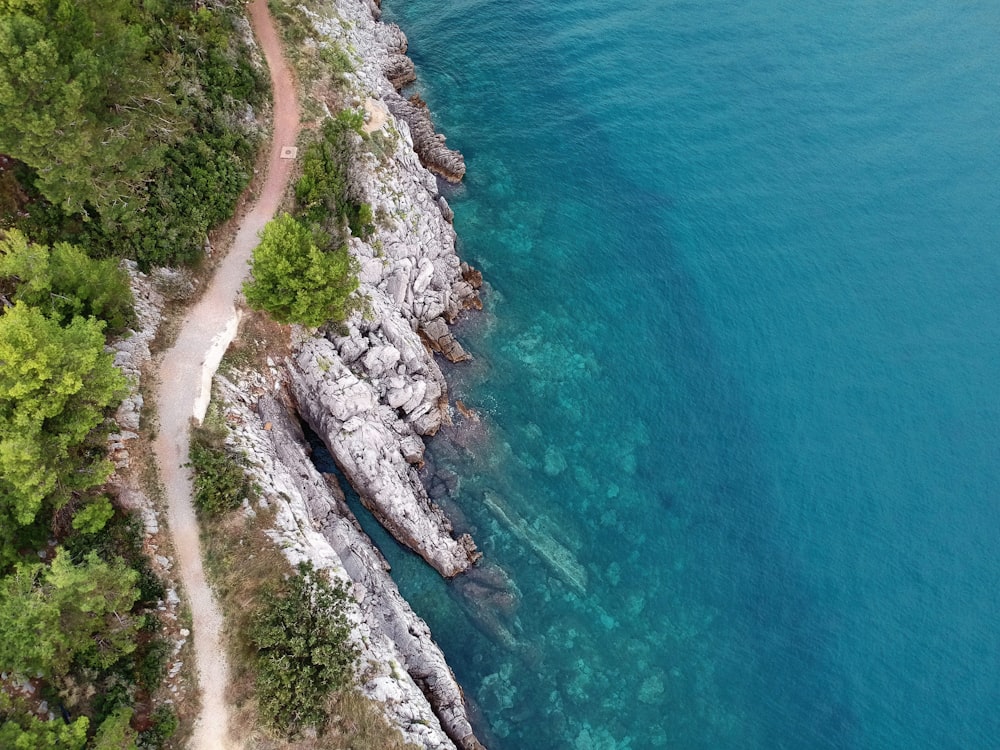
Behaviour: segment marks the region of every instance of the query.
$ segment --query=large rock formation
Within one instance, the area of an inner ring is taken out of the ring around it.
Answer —
[[[308,455],[306,444],[293,412],[274,393],[275,386],[256,374],[237,384],[218,377],[217,390],[225,401],[232,446],[246,455],[266,503],[275,510],[275,528],[271,535],[293,565],[305,559],[329,574],[351,582],[356,604],[350,611],[355,642],[361,653],[362,692],[385,707],[386,716],[400,729],[407,740],[429,750],[443,750],[457,746],[463,750],[482,750],[469,722],[463,694],[426,624],[411,610],[389,575],[389,566],[351,514],[335,479],[319,474]]]
[[[354,102],[367,108],[370,117],[365,138],[358,134],[350,171],[353,197],[372,206],[375,231],[364,239],[351,238],[350,250],[359,262],[360,295],[365,301],[365,310],[354,315],[343,328],[321,337],[301,339],[288,363],[290,386],[299,412],[321,438],[366,505],[398,541],[413,549],[447,578],[463,572],[480,557],[470,537],[453,538],[449,520],[428,497],[416,473],[423,456],[422,435],[432,435],[450,418],[446,384],[434,356],[435,351],[455,363],[470,357],[448,328],[463,310],[482,307],[477,293],[482,277],[456,256],[452,213],[435,177],[420,162],[454,177],[465,169],[460,156],[417,157],[423,141],[444,141],[431,131],[425,107],[415,121],[409,104],[399,96],[389,78],[405,68],[400,62],[408,43],[399,27],[379,22],[371,4],[357,0],[337,0],[311,19],[317,33],[316,45],[333,44],[359,53],[357,69],[346,78]]]
[[[405,99],[398,94],[385,96],[386,104],[394,115],[408,124],[416,153],[427,168],[450,182],[459,183],[464,176],[466,168],[462,154],[447,147],[445,137],[435,131],[426,103],[417,96]],[[398,66],[393,69],[397,79],[391,81],[394,85],[398,79],[408,83],[404,75],[399,75]],[[414,73],[412,80],[417,80]]]
[[[464,535],[456,541],[451,534],[451,524],[440,509],[430,501],[414,467],[423,457],[423,444],[412,428],[398,414],[425,416],[428,409],[439,410],[435,397],[428,398],[427,380],[406,378],[399,374],[375,382],[399,386],[381,395],[376,387],[352,373],[343,362],[335,346],[325,339],[311,339],[301,344],[289,370],[299,412],[324,441],[332,455],[367,507],[395,538],[419,554],[445,577],[452,577],[465,570],[479,557],[471,537]],[[400,358],[400,351],[390,346],[367,350],[370,364],[380,370],[387,362],[391,368]]]

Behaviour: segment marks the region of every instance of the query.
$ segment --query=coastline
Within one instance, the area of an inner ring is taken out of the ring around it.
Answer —
[[[296,328],[286,358],[261,372],[238,372],[216,377],[216,397],[223,401],[232,447],[245,453],[267,508],[274,508],[275,527],[269,534],[292,565],[304,560],[351,584],[357,603],[350,615],[362,657],[362,692],[383,706],[385,715],[408,740],[423,748],[483,750],[473,730],[462,689],[427,627],[400,595],[384,558],[356,521],[335,482],[312,466],[299,419],[317,433],[368,509],[391,534],[448,579],[463,574],[482,556],[469,535],[454,536],[450,520],[429,496],[417,472],[423,464],[424,440],[452,421],[448,387],[434,354],[456,363],[470,358],[448,328],[463,311],[482,309],[477,292],[482,276],[458,258],[451,212],[437,179],[455,182],[464,174],[464,160],[433,131],[425,104],[401,97],[399,87],[414,80],[403,31],[381,21],[379,5],[363,0],[333,0],[307,15],[317,34],[304,45],[349,55],[354,70],[341,74],[340,101],[321,99],[325,117],[344,107],[367,118],[353,150],[351,173],[355,198],[371,206],[375,226],[367,239],[351,238],[349,248],[359,265],[360,292],[368,309],[353,316],[342,330],[323,335]]]

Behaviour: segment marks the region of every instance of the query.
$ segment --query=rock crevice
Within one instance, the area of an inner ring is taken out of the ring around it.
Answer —
[[[349,583],[354,597],[347,613],[352,623],[352,635],[361,655],[358,670],[363,694],[383,705],[385,714],[400,730],[406,740],[428,750],[484,750],[472,731],[462,691],[426,624],[409,607],[389,575],[389,565],[358,524],[345,501],[336,479],[320,473],[314,466],[294,412],[285,402],[279,371],[277,385],[258,374],[247,375],[235,383],[219,376],[216,390],[225,402],[231,447],[245,455],[264,501],[274,512],[274,526],[270,536],[292,565],[306,560],[329,575]]]
[[[414,467],[423,457],[423,445],[410,424],[400,417],[399,412],[424,415],[439,408],[435,400],[426,401],[428,380],[410,380],[398,375],[387,381],[397,389],[383,396],[372,383],[358,377],[345,364],[332,342],[319,338],[303,341],[289,366],[289,377],[299,413],[320,437],[364,504],[396,539],[417,553],[444,576],[450,578],[466,570],[480,557],[470,536],[464,535],[457,539],[453,538],[451,524],[442,511],[429,498]],[[379,350],[369,349],[369,358],[380,367],[386,361],[398,361],[398,350],[387,347]],[[400,404],[395,409],[389,403]]]

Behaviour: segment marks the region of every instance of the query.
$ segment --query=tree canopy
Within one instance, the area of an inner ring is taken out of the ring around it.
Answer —
[[[0,723],[0,748],[7,750],[83,750],[86,744],[89,721],[87,717],[80,717],[68,725],[60,721],[43,721],[29,714],[21,716],[16,720],[8,720]]]
[[[308,563],[302,563],[283,596],[268,595],[254,621],[251,636],[258,653],[258,697],[261,716],[270,724],[291,734],[301,728],[312,726],[321,729],[325,719],[324,700],[331,692],[347,685],[351,680],[357,653],[350,641],[351,627],[345,613],[345,604],[350,597],[342,582],[331,583]]]
[[[0,664],[4,670],[22,674],[40,674],[49,677],[66,673],[74,659],[92,667],[105,668],[136,648],[134,637],[143,621],[129,614],[139,595],[136,585],[140,575],[119,559],[111,563],[105,562],[92,550],[80,564],[74,564],[69,553],[60,548],[50,566],[43,563],[23,563],[17,566],[14,573],[0,581],[0,631],[5,635],[0,641]]]
[[[44,505],[56,510],[74,493],[102,484],[111,471],[110,463],[87,454],[85,442],[105,418],[105,410],[125,394],[126,381],[120,371],[114,367],[112,355],[104,351],[103,323],[94,319],[74,318],[67,327],[20,301],[0,317],[0,565],[11,556],[20,529],[33,523]]]
[[[345,320],[356,304],[352,296],[358,287],[357,264],[344,245],[332,250],[322,250],[317,243],[325,239],[323,235],[304,226],[286,213],[266,224],[260,243],[253,253],[251,264],[252,279],[245,284],[244,291],[250,307],[266,310],[278,323],[297,323],[312,327]]]
[[[48,200],[73,213],[82,210],[88,203],[103,213],[124,209],[144,176],[161,163],[165,144],[177,138],[182,127],[175,102],[166,88],[162,68],[138,19],[134,3],[125,0],[0,0],[0,109],[7,114],[0,121],[0,151],[20,159],[38,171],[38,187]]]
[[[97,318],[106,322],[113,333],[123,332],[133,318],[133,298],[127,275],[113,259],[94,260],[79,248],[66,242],[58,242],[51,249],[46,245],[30,243],[22,232],[13,228],[0,237],[0,292],[13,300],[22,301],[47,313],[61,324],[67,324],[76,316]]]

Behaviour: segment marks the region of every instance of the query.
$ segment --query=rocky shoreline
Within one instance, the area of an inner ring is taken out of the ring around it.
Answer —
[[[314,429],[367,508],[391,534],[448,579],[467,571],[481,556],[468,534],[455,538],[450,521],[428,495],[416,471],[423,464],[424,438],[450,422],[447,384],[435,359],[435,351],[453,362],[469,358],[448,328],[463,310],[482,308],[477,293],[482,277],[456,256],[452,213],[433,173],[455,182],[466,172],[463,158],[434,133],[426,106],[403,98],[397,89],[414,79],[413,64],[405,57],[406,37],[396,25],[382,23],[379,7],[365,0],[333,0],[310,19],[316,31],[316,46],[331,45],[355,53],[355,72],[346,75],[350,106],[367,111],[366,138],[381,142],[378,155],[359,138],[351,171],[355,199],[371,205],[376,227],[367,240],[351,239],[350,250],[360,264],[360,293],[367,309],[354,315],[343,330],[316,335],[297,332],[291,355],[251,391],[219,381],[224,400],[243,409],[233,430],[234,447],[248,452],[268,501],[277,504],[282,548],[293,563],[303,558],[352,581],[358,602],[356,635],[366,661],[364,693],[385,706],[386,715],[411,742],[426,748],[482,749],[472,729],[462,690],[425,624],[399,594],[384,559],[351,514],[335,481],[322,477],[311,464],[296,418]]]
[[[268,533],[292,565],[308,560],[317,568],[350,584],[356,601],[348,615],[353,623],[353,639],[361,654],[361,689],[365,695],[382,705],[386,718],[400,730],[407,741],[429,750],[484,750],[473,732],[461,689],[426,624],[413,611],[400,594],[389,573],[389,565],[354,518],[334,477],[322,475],[314,466],[294,407],[286,401],[288,387],[284,368],[274,367],[267,374],[247,373],[236,383],[220,376],[216,380],[216,393],[223,403],[232,446],[246,455],[264,499],[261,505],[274,511],[274,528]],[[247,513],[257,512],[248,506]]]
[[[388,565],[353,517],[334,483],[321,478],[310,463],[291,408],[321,439],[372,515],[395,537],[448,579],[467,571],[481,556],[469,535],[455,538],[449,520],[429,496],[416,471],[423,465],[424,440],[450,421],[448,388],[434,353],[456,362],[469,357],[448,329],[463,310],[482,308],[477,292],[483,278],[457,257],[451,211],[432,172],[449,181],[459,181],[465,171],[464,159],[433,131],[426,106],[416,98],[405,100],[397,91],[415,78],[412,63],[405,57],[406,37],[396,25],[383,23],[378,5],[364,0],[330,0],[322,14],[311,15],[318,46],[329,45],[356,53],[356,70],[346,76],[352,106],[366,109],[366,138],[380,141],[379,154],[359,142],[351,170],[355,199],[370,205],[376,219],[374,232],[365,240],[352,238],[350,249],[360,264],[360,294],[366,301],[366,311],[354,315],[343,330],[317,335],[297,335],[290,358],[274,373],[267,394],[257,399],[255,429],[268,425],[274,461],[292,476],[306,516],[286,529],[311,529],[325,540],[320,559],[352,580],[359,595],[359,625],[368,660],[382,676],[366,682],[365,693],[386,705],[386,713],[410,740],[426,748],[446,747],[445,738],[427,731],[426,710],[416,708],[417,697],[425,697],[446,738],[463,750],[483,748],[473,732],[462,691],[425,623],[411,611],[388,574]],[[409,680],[385,681],[385,667],[400,664]]]

